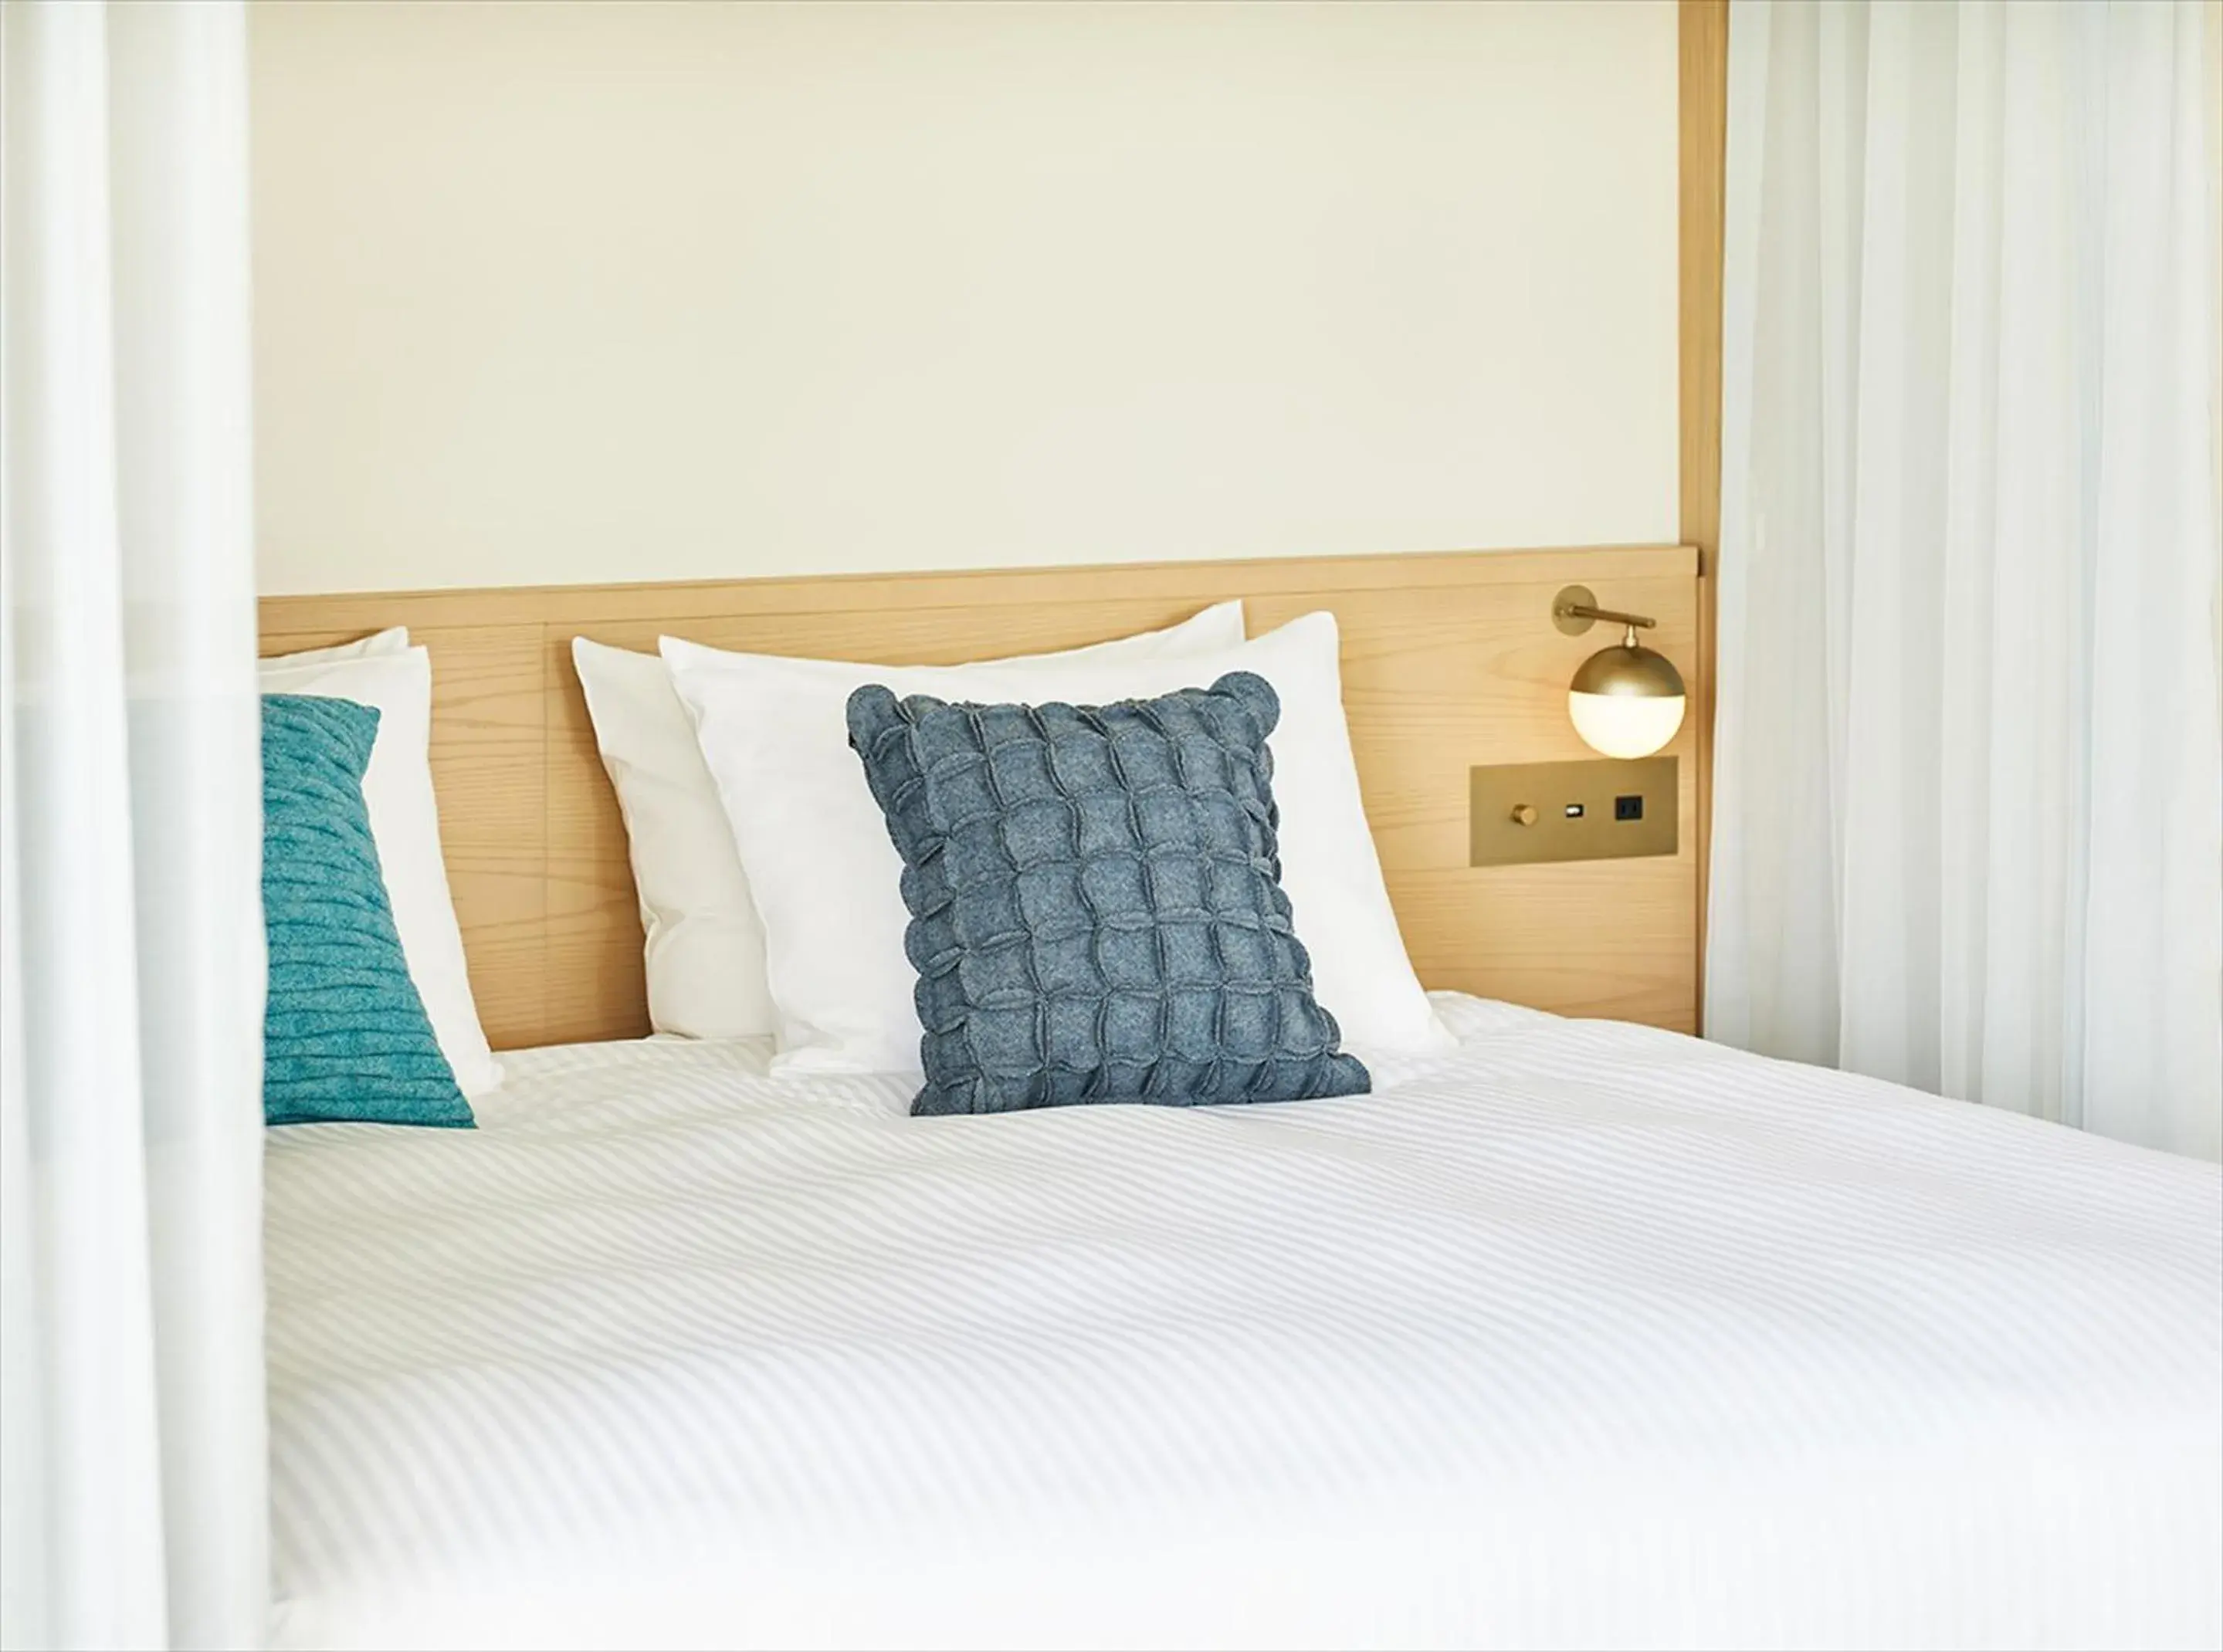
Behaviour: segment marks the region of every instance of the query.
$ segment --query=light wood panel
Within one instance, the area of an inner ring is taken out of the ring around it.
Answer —
[[[1694,930],[1697,980],[1703,993],[1708,862],[1712,820],[1712,751],[1722,433],[1722,323],[1729,11],[1728,0],[1680,0],[1678,13],[1679,473],[1681,539],[1699,555],[1697,678],[1691,685],[1693,736],[1698,766]]]
[[[1692,731],[1669,749],[1684,756],[1677,857],[1477,870],[1466,865],[1469,767],[1587,757],[1565,713],[1565,692],[1577,664],[1599,641],[1564,637],[1549,622],[1552,595],[1571,581],[1660,620],[1652,641],[1695,678],[1700,674],[1696,552],[1672,546],[672,584],[276,598],[261,604],[264,653],[322,645],[399,623],[431,650],[437,681],[432,761],[451,883],[482,1020],[495,1047],[637,1036],[646,1030],[638,915],[622,828],[568,651],[573,636],[651,650],[660,633],[754,651],[902,663],[944,662],[1074,646],[1174,622],[1212,601],[1243,597],[1253,633],[1321,607],[1336,612],[1342,628],[1345,700],[1370,820],[1407,945],[1424,981],[1569,1013],[1635,1019],[1688,1031],[1694,1025],[1697,779]]]

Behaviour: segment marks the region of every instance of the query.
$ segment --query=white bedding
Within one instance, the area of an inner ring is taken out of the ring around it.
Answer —
[[[276,1639],[280,1647],[618,1644],[2198,1645],[2223,1642],[2223,1190],[2215,1167],[1636,1027],[1439,999],[1461,1048],[1360,1098],[1249,1109],[1077,1109],[990,1119],[908,1120],[903,1080],[767,1080],[761,1046],[647,1042],[513,1056],[475,1134],[320,1125],[273,1132],[268,1164]]]

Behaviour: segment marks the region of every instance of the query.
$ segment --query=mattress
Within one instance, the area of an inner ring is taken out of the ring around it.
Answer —
[[[910,1120],[898,1080],[771,1080],[760,1046],[653,1040],[506,1056],[512,1077],[469,1134],[315,1125],[272,1132],[266,1180],[276,1643],[282,1647],[527,1645],[2214,1646],[2223,1640],[2223,1184],[2215,1168],[1856,1077],[1766,1061],[1662,1032],[1443,998],[1457,1052],[1378,1077],[1374,1096],[1246,1109],[1085,1108],[997,1117]]]

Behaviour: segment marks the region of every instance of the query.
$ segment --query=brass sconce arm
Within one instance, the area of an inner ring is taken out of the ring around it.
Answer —
[[[1602,608],[1585,603],[1568,603],[1554,607],[1554,617],[1559,619],[1571,619],[1594,622],[1603,620],[1634,628],[1654,628],[1656,621],[1649,617]]]
[[[1578,635],[1589,631],[1593,624],[1602,621],[1621,625],[1630,630],[1655,628],[1656,621],[1651,617],[1597,606],[1593,593],[1586,587],[1576,585],[1562,588],[1555,597],[1552,612],[1556,627],[1565,634]]]

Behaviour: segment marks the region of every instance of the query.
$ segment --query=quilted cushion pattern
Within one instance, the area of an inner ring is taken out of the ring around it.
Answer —
[[[475,1119],[437,1040],[408,969],[392,914],[362,788],[381,719],[378,710],[348,700],[317,696],[267,695],[262,697],[263,899],[268,958],[263,1097],[267,1124],[337,1121],[469,1127]]]
[[[1309,962],[1280,884],[1268,738],[1280,713],[1277,696],[1263,677],[1234,672],[1206,688],[1100,707],[960,704],[863,686],[847,701],[848,731],[901,858],[926,1082],[913,1104],[914,1114],[985,1113],[1087,1102],[1206,1103],[1289,1100],[1363,1092],[1370,1082],[1363,1064],[1338,1050],[1338,1028],[1313,997]]]

